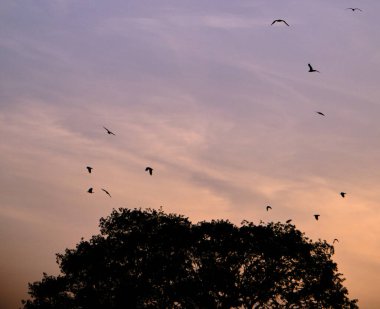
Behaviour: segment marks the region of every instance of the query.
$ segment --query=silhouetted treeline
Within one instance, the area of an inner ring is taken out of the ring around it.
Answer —
[[[341,274],[337,273],[337,265],[332,261],[333,247],[324,241],[312,242],[291,224],[272,223],[255,225],[245,220],[240,227],[222,220],[193,224],[185,217],[174,214],[166,214],[162,210],[121,209],[113,211],[109,217],[100,219],[100,234],[94,236],[88,241],[82,239],[74,249],[68,249],[62,254],[56,255],[61,272],[57,277],[44,274],[42,280],[29,285],[30,300],[23,301],[25,309],[38,308],[82,308],[208,308],[357,308],[357,300],[349,300],[347,289],[342,285],[343,279]]]

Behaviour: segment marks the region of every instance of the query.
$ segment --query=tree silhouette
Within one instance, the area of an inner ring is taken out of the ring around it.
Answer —
[[[109,217],[100,219],[100,234],[92,237],[89,241],[81,240],[74,249],[66,249],[63,254],[56,254],[61,273],[57,278],[44,273],[41,281],[29,284],[30,300],[23,301],[24,309],[44,308],[102,308],[106,309],[121,308],[324,308],[358,308],[357,301],[348,299],[348,290],[341,284],[344,280],[337,271],[337,265],[332,261],[333,247],[324,241],[312,242],[291,224],[271,223],[255,225],[244,220],[239,228],[228,221],[221,220],[194,224],[181,215],[167,214],[161,210],[121,209],[113,211]]]

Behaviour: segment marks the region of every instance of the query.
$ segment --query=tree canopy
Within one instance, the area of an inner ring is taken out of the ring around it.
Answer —
[[[206,221],[193,224],[186,218],[180,215],[166,213],[161,210],[121,209],[111,211],[110,217],[100,219],[100,234],[93,236],[89,241],[82,239],[74,249],[66,249],[64,253],[56,255],[61,274],[57,276],[50,276],[44,273],[42,280],[29,285],[30,300],[23,301],[24,309],[41,308],[90,308],[208,308],[358,308],[357,301],[348,299],[348,291],[341,283],[345,280],[337,270],[337,264],[331,259],[334,252],[333,246],[322,240],[313,242],[291,224],[273,223],[261,223],[257,225],[244,220],[239,227],[226,220]]]

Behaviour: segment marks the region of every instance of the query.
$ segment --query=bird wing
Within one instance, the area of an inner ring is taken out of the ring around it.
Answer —
[[[311,71],[312,70],[314,69],[312,67],[311,64],[308,64],[308,65]]]
[[[270,24],[272,25],[278,21],[276,20],[275,20]]]
[[[116,135],[114,133],[105,127],[103,125],[103,127],[107,132],[109,134]]]
[[[288,27],[289,25],[284,19],[283,21]]]
[[[102,189],[105,193],[111,197],[110,193],[106,190],[102,188]]]

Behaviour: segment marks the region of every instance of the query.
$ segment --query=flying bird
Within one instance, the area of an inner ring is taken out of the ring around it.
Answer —
[[[288,223],[289,223],[293,220],[291,219],[289,219],[285,222]]]
[[[149,167],[146,167],[145,171],[148,171],[151,176],[153,172],[153,168]]]
[[[307,72],[316,72],[321,73],[319,71],[314,69],[309,62],[308,67],[309,65],[309,71]]]
[[[105,127],[103,125],[103,127],[107,132],[110,136],[111,134],[114,135],[116,135],[114,133]]]
[[[102,188],[101,190],[105,192],[109,197],[111,197],[110,193],[105,189]]]
[[[321,112],[317,111],[315,112],[320,115],[325,116],[325,114]]]
[[[93,193],[94,193],[92,186],[91,188],[89,188],[87,192],[92,194]]]
[[[89,166],[87,166],[86,169],[87,169],[89,173],[91,173],[93,168]]]
[[[340,195],[344,198],[346,194],[345,192],[341,192]]]
[[[266,205],[266,211],[269,211],[267,210],[272,209],[272,207],[268,205],[267,207]]]
[[[335,242],[339,242],[339,240],[335,238],[333,241],[333,245]]]
[[[276,19],[278,20],[274,20],[271,25],[275,24],[277,22],[282,22],[286,24],[288,27],[289,25],[286,21],[281,19]]]
[[[359,8],[347,8],[345,9],[349,9],[353,11],[353,12],[357,10],[359,11],[363,11]]]
[[[319,214],[315,214],[314,216],[316,220],[319,220],[319,216],[321,216]]]

